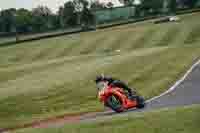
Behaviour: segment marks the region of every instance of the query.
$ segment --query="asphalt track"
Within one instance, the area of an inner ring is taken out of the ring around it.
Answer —
[[[116,113],[112,111],[109,110],[104,112],[95,113],[81,114],[73,116],[66,116],[64,115],[60,117],[55,118],[37,122],[26,124],[28,125],[22,125],[17,127],[4,129],[0,130],[0,132],[1,132],[23,128],[31,127],[36,128],[58,127],[67,123],[71,123],[84,122],[95,120],[105,120],[110,118],[110,117],[118,115],[118,116],[122,116],[128,113],[131,113],[143,111],[147,111],[160,108],[173,107],[189,105],[196,104],[200,104],[200,60],[193,64],[192,66],[181,79],[176,82],[170,89],[158,96],[146,101],[146,107],[143,109],[137,110],[139,109],[132,109],[122,113]]]
[[[161,96],[151,100],[147,105],[147,109],[151,108],[152,109],[166,107],[181,106],[195,104],[200,104],[200,61],[199,61],[193,65],[193,66],[182,79],[177,82],[174,87],[170,88],[168,92]]]
[[[180,80],[179,80],[170,88],[165,92],[160,95],[155,97],[151,99],[146,101],[146,106],[145,108],[140,110],[136,109],[129,110],[126,112],[120,114],[118,115],[122,115],[126,113],[129,113],[141,111],[147,111],[160,108],[174,107],[190,105],[195,104],[200,104],[200,60],[198,60],[198,61],[191,66],[191,67]],[[117,114],[111,111],[107,111],[105,112],[104,112],[96,114],[96,116],[84,116],[80,119],[83,121],[93,119],[98,119],[101,115],[101,120],[102,118],[102,117],[107,116],[115,115]]]

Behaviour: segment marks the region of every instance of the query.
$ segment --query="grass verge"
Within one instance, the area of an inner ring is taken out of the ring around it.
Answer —
[[[199,122],[200,124],[200,114],[199,116],[200,106],[194,105],[193,106],[177,108],[165,109],[150,112],[138,113],[133,113],[125,114],[120,116],[116,116],[108,118],[105,120],[100,120],[89,122],[78,124],[68,124],[62,127],[58,128],[36,129],[27,129],[16,131],[16,133],[28,133],[26,132],[33,133],[64,133],[68,132],[75,133],[88,133],[92,132],[99,133],[105,133],[109,132],[116,133],[120,133],[124,132],[129,133],[163,133],[199,133],[200,131]]]

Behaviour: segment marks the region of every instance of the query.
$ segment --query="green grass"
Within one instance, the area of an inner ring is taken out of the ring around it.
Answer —
[[[16,133],[64,133],[68,132],[73,133],[105,133],[109,132],[116,133],[120,133],[124,132],[129,133],[180,133],[199,133],[200,131],[200,125],[199,127],[200,119],[199,113],[200,109],[200,106],[193,105],[193,106],[179,108],[167,109],[163,109],[155,111],[150,112],[138,113],[132,113],[126,114],[122,116],[115,116],[108,118],[107,117],[105,121],[100,119],[96,121],[86,122],[78,124],[67,124],[64,126],[59,128],[35,129],[30,129],[32,128],[16,131]]]
[[[95,85],[93,81],[96,75],[100,73],[104,73],[121,79],[126,82],[131,86],[137,88],[137,91],[147,99],[157,95],[163,92],[179,78],[190,66],[200,55],[200,39],[199,32],[196,27],[200,27],[199,21],[200,17],[200,13],[196,13],[181,16],[182,21],[179,23],[168,23],[155,25],[150,21],[135,24],[131,24],[112,28],[66,36],[59,37],[26,43],[0,48],[0,127],[11,127],[44,118],[65,114],[99,111],[103,110],[103,105],[100,104],[96,98],[96,92]],[[120,53],[116,52],[120,48]]]

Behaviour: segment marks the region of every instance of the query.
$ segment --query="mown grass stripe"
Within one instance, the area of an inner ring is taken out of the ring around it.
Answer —
[[[200,41],[200,27],[197,23],[197,25],[193,27],[192,28],[189,35],[188,36],[185,40],[184,43],[187,44],[196,43],[199,39]]]
[[[165,46],[173,44],[173,42],[175,39],[175,37],[176,39],[180,31],[180,27],[175,26],[171,26],[173,27],[170,27],[168,31],[167,30],[164,36],[156,45],[157,46]]]

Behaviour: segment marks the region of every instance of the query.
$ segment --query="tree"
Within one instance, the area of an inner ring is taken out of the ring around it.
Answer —
[[[9,9],[1,11],[1,17],[0,15],[1,21],[1,28],[3,32],[13,32],[11,31],[15,30],[16,24],[15,26],[15,21],[16,9],[12,8],[10,9]]]
[[[33,9],[32,11],[32,15],[33,19],[32,18],[33,29],[36,31],[44,31],[48,29],[51,29],[52,27],[50,19],[52,15],[53,15],[51,11],[48,7],[44,6],[38,6],[38,7]]]
[[[42,16],[46,18],[47,17],[51,15],[52,13],[50,9],[48,7],[44,6],[38,6],[38,7],[33,9],[32,12],[34,14],[38,16]]]
[[[79,5],[78,8],[79,6],[79,11],[81,11],[81,15],[80,19],[81,25],[82,25],[87,28],[88,28],[88,26],[93,24],[94,22],[94,17],[89,7],[89,4],[87,0],[75,0],[78,1]]]
[[[92,2],[91,1],[90,9],[93,10],[105,9],[106,7],[107,6],[103,3],[101,3],[97,0]]]
[[[60,7],[58,12],[59,16],[60,19],[59,19],[62,26],[66,27],[70,25],[76,25],[77,17],[77,15],[75,11],[75,5],[73,1],[69,1],[65,3],[64,6],[65,7]]]
[[[74,0],[73,2],[75,7],[75,11],[77,15],[77,24],[81,24],[83,27],[87,27],[91,24],[94,23],[94,17],[91,11],[89,3],[87,0]]]
[[[21,9],[17,10],[15,17],[16,17],[16,28],[18,32],[29,32],[33,29],[31,29],[32,19],[31,12],[25,9]]]
[[[135,0],[119,0],[120,2],[121,3],[125,5],[126,6],[133,5],[134,1]]]
[[[108,2],[107,4],[107,8],[113,8],[114,6],[115,5],[111,2]]]

